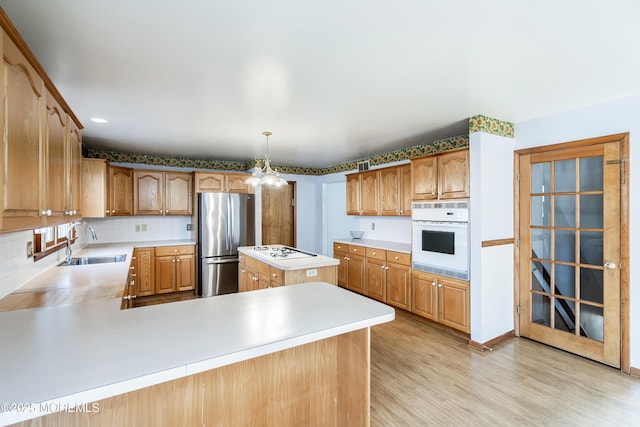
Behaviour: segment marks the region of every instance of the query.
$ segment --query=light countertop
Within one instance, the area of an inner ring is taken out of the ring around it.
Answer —
[[[411,254],[411,244],[407,243],[393,242],[380,240],[366,239],[359,239],[345,238],[343,239],[334,239],[334,242],[361,246],[381,249],[404,253]]]
[[[338,259],[317,254],[313,256],[302,258],[274,258],[254,251],[254,246],[249,247],[242,247],[238,248],[239,253],[252,257],[267,264],[282,270],[300,270],[317,268],[340,265]],[[270,247],[281,247],[284,245],[267,245]]]
[[[109,300],[0,313],[0,341],[4,344],[0,356],[0,402],[29,403],[87,403],[278,351],[390,321],[395,317],[394,308],[332,285],[317,282],[300,285],[294,285],[137,308],[133,310],[116,310]],[[41,415],[37,413],[0,412],[0,426]]]
[[[129,242],[121,243],[97,243],[88,245],[84,248],[73,252],[73,257],[92,257],[97,256],[128,255],[124,262],[59,267],[57,264],[50,267],[18,288],[10,294],[0,299],[0,311],[4,311],[43,306],[83,302],[104,299],[112,299],[113,307],[119,307],[124,288],[127,280],[132,254],[135,247],[191,245],[196,243],[188,240],[175,240],[173,241]]]

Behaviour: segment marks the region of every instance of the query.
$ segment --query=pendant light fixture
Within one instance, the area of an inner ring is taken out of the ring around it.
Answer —
[[[281,177],[279,172],[272,169],[270,162],[269,149],[269,138],[272,134],[272,132],[266,131],[262,133],[266,138],[266,151],[264,165],[262,168],[256,168],[250,177],[244,183],[255,186],[259,185],[273,185],[278,186],[287,185],[287,181]]]

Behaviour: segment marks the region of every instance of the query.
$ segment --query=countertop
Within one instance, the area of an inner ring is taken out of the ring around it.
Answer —
[[[332,285],[315,282],[137,308],[133,310],[117,310],[109,300],[0,313],[0,342],[4,343],[0,357],[0,402],[20,403],[89,404],[98,400],[326,338],[394,320],[395,312],[391,307]],[[0,413],[0,425],[43,415],[29,412]]]
[[[304,258],[295,258],[291,259],[287,258],[275,258],[258,254],[254,250],[255,245],[250,247],[242,247],[238,248],[239,253],[252,257],[267,264],[282,270],[300,270],[318,268],[339,265],[339,261],[334,258],[316,254],[317,255]],[[284,245],[267,245],[270,247],[281,247]]]
[[[196,242],[186,240],[135,242],[117,243],[99,243],[91,244],[80,250],[72,252],[74,257],[108,256],[126,254],[128,258],[123,262],[59,267],[55,264],[18,288],[10,294],[0,299],[0,311],[5,311],[53,305],[83,302],[104,299],[112,299],[114,305],[119,307],[124,287],[126,283],[134,247],[192,245]]]
[[[411,254],[411,243],[406,243],[394,242],[378,240],[368,239],[359,239],[345,238],[343,239],[334,239],[334,242],[348,244],[381,249],[404,253]]]

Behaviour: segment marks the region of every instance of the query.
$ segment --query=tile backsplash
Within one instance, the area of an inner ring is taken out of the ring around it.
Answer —
[[[192,231],[187,231],[187,224],[192,224],[192,216],[157,217],[133,216],[101,219],[86,219],[85,221],[95,228],[98,239],[96,243],[128,242],[162,240],[178,240],[193,239]],[[0,298],[12,292],[25,283],[54,265],[62,261],[65,255],[65,250],[63,249],[36,262],[26,256],[26,248],[27,242],[33,241],[33,230],[0,234]],[[76,227],[78,239],[72,248],[77,251],[91,242],[85,227]],[[135,231],[137,226],[141,230],[146,226],[146,231]]]

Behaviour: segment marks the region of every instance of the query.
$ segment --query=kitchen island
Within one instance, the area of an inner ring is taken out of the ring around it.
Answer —
[[[337,272],[339,261],[333,258],[281,245],[267,245],[269,246],[242,247],[238,249],[239,255],[238,288],[240,292],[286,285],[321,281],[332,284],[337,284]]]
[[[0,313],[0,339],[5,350],[0,353],[0,426],[43,416],[46,425],[247,425],[254,423],[270,425],[369,425],[370,326],[394,320],[394,310],[388,306],[326,283],[308,283],[120,311],[111,300]]]

